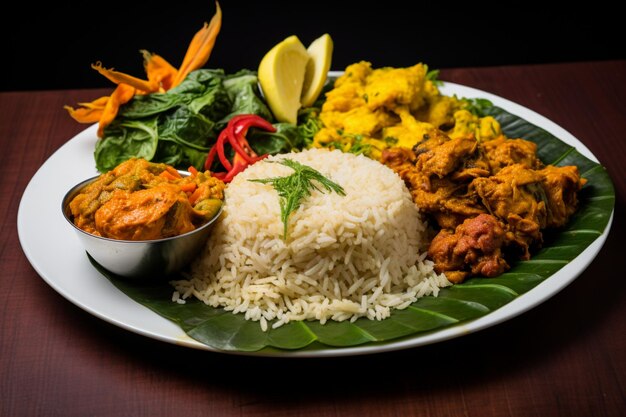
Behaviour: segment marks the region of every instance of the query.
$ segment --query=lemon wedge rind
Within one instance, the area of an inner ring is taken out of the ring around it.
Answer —
[[[330,70],[333,50],[333,41],[329,34],[326,33],[313,41],[306,50],[310,58],[307,64],[302,92],[301,103],[302,107],[309,107],[314,104],[321,92],[325,84],[328,72]]]

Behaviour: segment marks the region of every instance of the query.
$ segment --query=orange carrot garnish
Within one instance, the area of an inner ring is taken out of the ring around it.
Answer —
[[[198,170],[193,166],[189,166],[188,170],[190,173],[192,177],[196,177],[198,174]]]
[[[73,118],[80,123],[91,123],[98,122],[109,99],[109,96],[103,96],[91,102],[82,102],[77,104],[82,107],[75,109],[70,106],[64,106],[72,118]]]
[[[166,91],[170,89],[177,74],[179,71],[163,58],[156,54],[152,54],[145,50],[141,50],[144,58],[144,66],[148,79],[151,83],[155,83],[160,86],[160,90]]]
[[[180,178],[173,175],[173,174],[166,170],[167,171],[163,171],[158,175],[161,177],[170,181],[174,181],[179,179]]]
[[[202,192],[203,188],[196,188],[196,190],[190,195],[188,199],[191,204],[193,205],[199,200],[202,195],[203,191]]]
[[[144,50],[141,51],[144,57],[144,68],[148,79],[144,80],[112,69],[104,68],[99,61],[91,67],[107,78],[118,85],[110,97],[102,97],[90,103],[78,103],[82,107],[75,109],[70,106],[63,106],[75,120],[81,123],[90,123],[99,122],[98,136],[102,137],[104,128],[114,120],[121,105],[132,99],[135,94],[148,94],[167,91],[182,82],[190,72],[200,68],[206,64],[214,46],[218,34],[221,28],[222,13],[218,2],[216,0],[216,12],[209,24],[205,23],[202,29],[197,32],[189,45],[181,66],[177,69],[159,55],[152,54]]]
[[[108,96],[103,96],[91,102],[85,102],[77,103],[80,105],[88,108],[97,109],[104,109],[109,98]]]
[[[75,109],[69,106],[63,106],[69,113],[71,117],[75,120],[80,123],[94,123],[99,121],[104,111],[101,109],[79,108]]]
[[[144,80],[110,69],[105,69],[99,61],[95,64],[92,64],[91,67],[110,80],[117,84],[123,83],[131,86],[140,91],[147,93],[158,91],[159,87],[157,83]]]
[[[177,179],[178,179],[182,178],[181,174],[172,166],[168,166],[170,165],[166,166],[166,170],[173,176]]]
[[[104,128],[110,124],[114,120],[121,105],[131,100],[135,93],[135,88],[127,84],[121,83],[116,88],[111,95],[104,109],[99,121],[98,134],[97,132],[98,137],[102,137]]]
[[[180,84],[190,72],[203,66],[207,62],[212,50],[221,27],[222,15],[221,9],[218,2],[216,2],[216,12],[209,24],[204,24],[203,28],[198,31],[193,38],[188,48],[182,64],[174,81],[173,86]]]
[[[191,193],[196,190],[197,186],[195,183],[186,183],[184,184],[180,184],[180,186],[181,190],[187,193]]]

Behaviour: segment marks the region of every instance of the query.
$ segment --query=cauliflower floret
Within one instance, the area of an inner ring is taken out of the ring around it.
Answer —
[[[414,66],[406,68],[383,68],[373,71],[367,78],[364,90],[365,98],[368,108],[375,109],[382,107],[392,111],[398,106],[407,106],[410,110],[415,111],[424,104],[424,87],[426,72],[426,67],[422,64],[418,64]]]
[[[490,116],[480,117],[471,113],[468,110],[463,109],[455,111],[454,115],[455,124],[453,128],[447,132],[451,139],[472,135],[479,141],[485,141],[494,139],[502,134],[499,122]]]

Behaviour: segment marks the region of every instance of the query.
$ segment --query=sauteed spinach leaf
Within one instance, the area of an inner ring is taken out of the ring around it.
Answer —
[[[103,137],[97,141],[94,155],[98,171],[105,172],[112,169],[120,163],[132,157],[142,157],[155,162],[163,162],[185,170],[191,166],[202,170],[205,159],[220,132],[232,116],[239,114],[256,114],[274,123],[273,116],[260,92],[256,72],[245,70],[227,76],[222,69],[201,69],[193,72],[178,86],[166,92],[143,95],[135,95],[133,99],[121,107],[116,119],[105,129]],[[276,124],[278,131],[274,134],[254,135],[250,145],[259,153],[272,153],[285,152],[302,147],[302,136],[296,126]]]

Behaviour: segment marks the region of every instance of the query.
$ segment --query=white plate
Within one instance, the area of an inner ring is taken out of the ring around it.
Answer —
[[[50,286],[64,297],[86,311],[110,323],[139,334],[159,340],[188,347],[212,351],[216,350],[190,338],[175,324],[134,301],[115,287],[91,265],[74,231],[62,216],[61,201],[67,190],[76,183],[97,174],[93,156],[95,147],[97,126],[93,125],[74,137],[56,151],[41,167],[32,178],[24,192],[19,207],[17,222],[19,239],[26,256],[36,271]],[[478,319],[424,335],[378,345],[304,351],[264,352],[228,352],[249,355],[296,356],[338,356],[364,354],[408,348],[437,342],[457,337],[495,325],[523,313],[556,294],[574,280],[592,261],[603,245],[608,235],[613,217],[613,213],[603,234],[574,259],[556,273],[529,291],[502,307]],[[441,90],[443,94],[488,99],[498,106],[546,130],[568,144],[593,161],[598,162],[594,155],[578,140],[564,129],[542,116],[520,105],[486,92],[452,83],[445,83]]]

